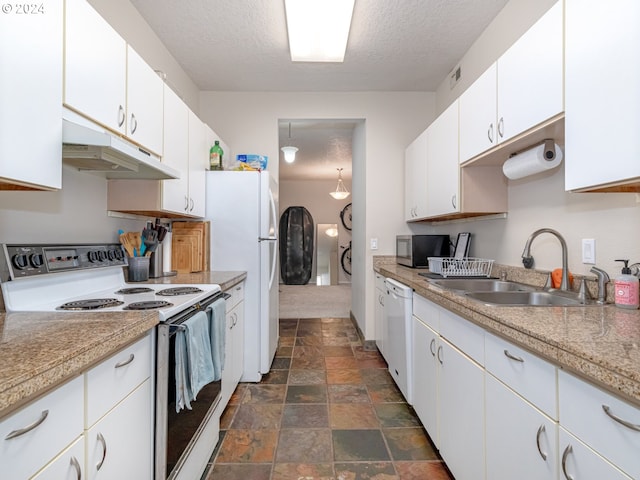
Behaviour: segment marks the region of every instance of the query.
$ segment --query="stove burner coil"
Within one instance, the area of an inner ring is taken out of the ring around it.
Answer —
[[[155,293],[156,295],[165,296],[173,296],[193,294],[202,292],[202,290],[196,287],[175,287],[161,290]]]
[[[97,299],[88,299],[68,302],[58,307],[57,309],[64,310],[92,310],[96,309],[113,307],[118,306],[125,303],[114,298],[99,298]]]
[[[123,295],[132,294],[137,294],[144,293],[153,292],[153,288],[143,287],[133,287],[129,288],[123,288],[115,292],[117,294],[125,294]]]
[[[149,301],[133,302],[122,308],[125,310],[146,310],[162,308],[166,307],[173,306],[173,304],[165,301],[153,300],[155,301]]]

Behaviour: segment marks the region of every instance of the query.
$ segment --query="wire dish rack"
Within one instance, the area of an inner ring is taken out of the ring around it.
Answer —
[[[492,267],[494,260],[468,257],[460,258],[436,257],[428,257],[429,269],[431,272],[439,274],[445,277],[451,276],[462,277],[472,276],[489,277],[491,272]]]

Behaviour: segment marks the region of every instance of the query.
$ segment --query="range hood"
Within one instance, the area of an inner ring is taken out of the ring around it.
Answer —
[[[62,155],[64,163],[75,167],[79,170],[99,174],[109,179],[149,179],[156,180],[180,178],[180,172],[160,162],[159,158],[110,132],[87,124],[85,119],[78,121],[74,119],[63,118],[63,142]]]

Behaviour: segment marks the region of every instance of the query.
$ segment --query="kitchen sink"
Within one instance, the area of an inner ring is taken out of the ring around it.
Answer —
[[[458,279],[444,279],[430,280],[431,284],[444,288],[464,292],[521,292],[536,291],[535,287],[528,285],[515,282],[488,278],[464,279],[456,278]]]
[[[579,299],[557,293],[553,293],[545,291],[503,291],[483,292],[477,291],[466,293],[466,296],[470,299],[490,305],[509,306],[578,306],[595,305],[594,301],[583,305]]]

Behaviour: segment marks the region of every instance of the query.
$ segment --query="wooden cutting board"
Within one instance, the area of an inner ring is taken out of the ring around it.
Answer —
[[[209,270],[209,257],[210,253],[209,238],[209,222],[172,222],[172,269],[182,273],[200,272]]]

